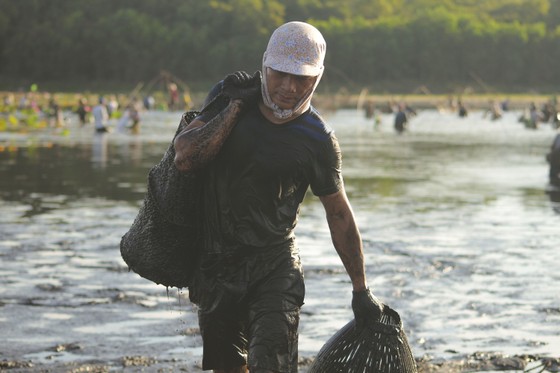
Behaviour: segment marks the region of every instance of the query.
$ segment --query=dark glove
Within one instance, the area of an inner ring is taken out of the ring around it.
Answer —
[[[261,82],[261,74],[259,70],[252,76],[242,70],[229,75],[224,79],[222,89],[223,94],[232,100],[241,100],[246,104],[256,102],[260,96]]]
[[[383,310],[383,305],[372,293],[369,289],[357,292],[353,292],[352,307],[356,322],[356,327],[361,330],[370,322],[374,322],[379,321]]]

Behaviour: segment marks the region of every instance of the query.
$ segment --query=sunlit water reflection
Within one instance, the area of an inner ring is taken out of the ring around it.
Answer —
[[[517,122],[518,113],[507,113],[503,119],[493,122],[476,112],[464,120],[453,114],[424,111],[412,120],[410,131],[400,136],[393,132],[391,115],[383,116],[378,128],[360,112],[348,110],[327,115],[342,145],[345,183],[363,235],[369,283],[377,296],[400,312],[415,355],[448,358],[477,351],[497,351],[509,354],[533,353],[558,355],[560,351],[559,233],[560,209],[557,196],[545,193],[548,171],[544,156],[555,134],[548,126],[532,132]],[[184,292],[170,292],[127,271],[118,251],[119,240],[133,220],[144,194],[147,170],[162,156],[175,130],[180,113],[145,112],[140,136],[118,134],[94,135],[92,128],[80,128],[72,121],[69,136],[52,131],[25,135],[0,133],[0,256],[2,263],[0,270],[0,333],[5,341],[1,358],[43,361],[90,360],[94,357],[104,362],[125,355],[140,355],[199,362],[201,350],[195,314]],[[297,231],[306,274],[307,294],[300,330],[300,355],[312,357],[328,337],[352,318],[349,281],[333,249],[321,204],[311,195],[305,201]],[[79,343],[81,349],[53,353],[53,345]]]

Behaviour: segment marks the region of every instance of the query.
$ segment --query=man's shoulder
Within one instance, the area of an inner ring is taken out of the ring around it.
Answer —
[[[324,119],[320,114],[314,107],[310,107],[308,111],[304,113],[296,119],[300,124],[300,126],[308,131],[308,133],[314,134],[316,138],[324,140],[331,137],[334,132],[332,128],[328,125]]]

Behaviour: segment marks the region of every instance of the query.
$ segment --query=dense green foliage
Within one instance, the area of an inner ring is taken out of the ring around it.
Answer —
[[[345,85],[351,89],[387,87],[389,82],[409,88],[422,85],[459,89],[471,86],[480,92],[495,87],[510,89],[542,89],[560,81],[560,69],[555,67],[560,59],[560,1],[554,0],[215,0],[0,0],[0,86],[17,83],[56,81],[61,82],[117,82],[125,85],[149,80],[164,70],[170,71],[188,84],[207,83],[237,69],[252,71],[260,68],[262,54],[269,36],[278,25],[290,20],[304,20],[316,25],[324,34],[328,44],[326,75],[327,87]]]

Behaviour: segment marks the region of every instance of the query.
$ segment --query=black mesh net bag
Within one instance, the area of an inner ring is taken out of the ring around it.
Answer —
[[[396,311],[385,305],[382,315],[379,321],[370,324],[359,331],[354,320],[349,322],[332,336],[321,349],[308,370],[308,373],[417,373],[416,363],[405,334],[400,316]]]
[[[121,255],[131,270],[143,277],[156,283],[171,287],[183,288],[190,285],[200,249],[200,215],[202,210],[201,201],[201,185],[195,174],[184,174],[178,171],[174,164],[175,153],[172,141],[161,161],[152,168],[148,175],[148,184],[143,204],[130,228],[121,240],[120,247]],[[190,111],[183,114],[175,136],[183,130],[199,112]]]

